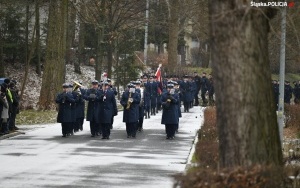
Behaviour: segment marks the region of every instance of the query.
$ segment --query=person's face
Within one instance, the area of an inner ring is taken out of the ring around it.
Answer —
[[[207,76],[205,75],[207,74],[202,74],[203,77]]]
[[[150,82],[153,82],[153,78],[150,78]]]
[[[67,92],[68,88],[63,87],[63,92]]]
[[[94,84],[93,82],[92,87],[92,88],[97,89],[98,88],[98,84]]]
[[[143,78],[143,82],[147,82],[147,78]]]

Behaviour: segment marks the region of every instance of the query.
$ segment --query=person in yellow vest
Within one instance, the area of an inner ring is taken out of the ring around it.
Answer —
[[[12,131],[18,130],[18,126],[17,128],[15,122],[16,117],[19,112],[19,98],[18,89],[16,87],[16,81],[13,80],[12,79],[8,85],[9,86],[8,88],[9,94],[11,97],[11,102],[12,102],[10,111],[9,112],[9,130]]]

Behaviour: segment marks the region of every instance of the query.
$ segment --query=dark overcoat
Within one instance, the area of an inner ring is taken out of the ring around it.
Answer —
[[[133,102],[131,104],[129,109],[126,109],[127,105],[127,103],[130,93],[129,95],[129,91],[125,91],[122,95],[120,103],[124,107],[123,114],[123,122],[128,123],[133,123],[137,122],[139,118],[139,114],[138,112],[139,110],[140,96],[138,93],[139,92],[132,93],[131,96],[133,98]]]
[[[168,93],[170,92],[166,92],[162,94],[161,100],[163,108],[161,124],[178,124],[179,120],[178,109],[178,94],[174,94],[172,95]],[[167,102],[167,99],[171,99],[171,102]]]
[[[100,93],[100,108],[99,113],[100,119],[100,123],[112,123],[112,117],[117,113],[117,109],[115,97],[114,91],[110,90],[105,91],[101,90]]]
[[[100,119],[99,115],[100,105],[99,103],[100,99],[100,94],[98,89],[92,89],[94,88],[90,89],[89,89],[85,92],[84,99],[88,101],[87,113],[86,118],[87,121],[95,121],[96,123],[100,123]],[[92,97],[91,93],[92,94],[93,94],[97,97]]]
[[[60,123],[67,123],[74,122],[74,118],[72,112],[72,104],[76,103],[75,102],[75,99],[74,99],[72,94],[68,92],[63,92],[59,94],[58,94],[56,98],[56,103],[60,104],[59,105],[59,109],[57,118],[57,122]]]

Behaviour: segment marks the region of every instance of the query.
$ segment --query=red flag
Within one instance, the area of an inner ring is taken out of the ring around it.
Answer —
[[[161,66],[163,65],[159,64],[159,67],[158,67],[156,72],[155,75],[157,79],[159,82],[158,93],[161,94],[162,93],[163,85],[161,73]]]

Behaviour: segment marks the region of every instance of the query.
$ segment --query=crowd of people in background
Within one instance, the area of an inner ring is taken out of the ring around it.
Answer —
[[[19,129],[16,127],[15,121],[16,117],[19,112],[19,93],[17,87],[16,89],[16,84],[17,84],[15,80],[5,79],[4,82],[0,86],[1,87],[0,92],[0,118],[1,116],[0,123],[0,135],[4,135],[14,131]]]
[[[293,83],[294,87],[291,86],[290,81],[286,80],[284,84],[284,102],[285,104],[289,104],[293,103],[296,104],[300,104],[300,81],[294,81]],[[278,106],[279,100],[279,81],[275,80],[272,81],[273,87],[273,88],[275,104]],[[294,94],[294,100],[292,100],[293,96]]]
[[[214,82],[211,74],[207,75],[204,71],[200,77],[196,71],[193,75],[184,75],[180,77],[176,75],[171,75],[164,77],[160,83],[155,75],[144,75],[139,79],[128,84],[121,95],[120,104],[123,108],[123,121],[126,126],[127,138],[135,138],[137,132],[142,132],[144,119],[148,119],[162,111],[162,115],[161,124],[165,124],[167,139],[174,139],[175,135],[179,128],[179,120],[182,115],[181,108],[185,114],[194,106],[202,105],[200,106],[215,105],[214,92]],[[70,136],[79,131],[83,130],[84,119],[90,122],[91,137],[102,136],[102,139],[109,139],[111,129],[113,129],[114,116],[118,115],[118,106],[116,98],[118,93],[116,89],[113,85],[111,79],[107,79],[100,81],[95,80],[91,82],[91,87],[85,90],[80,83],[64,83],[62,87],[62,92],[58,94],[55,101],[58,105],[58,111],[57,122],[62,123],[62,136],[66,137]],[[18,129],[15,123],[16,116],[19,112],[19,92],[16,86],[16,80],[5,79],[1,85],[0,96],[0,135],[8,134]],[[285,81],[284,90],[284,103],[289,104],[293,103],[300,104],[300,81],[293,83],[294,87],[292,87],[289,81]],[[273,80],[274,101],[278,106],[279,94],[279,81]],[[87,100],[87,111],[85,114],[85,104]]]
[[[136,132],[143,132],[143,123],[144,119],[148,119],[162,111],[162,115],[161,124],[165,124],[167,139],[174,139],[175,135],[179,127],[179,119],[181,116],[181,106],[182,104],[184,113],[188,113],[191,108],[200,104],[199,93],[201,96],[203,106],[210,105],[214,105],[214,92],[213,79],[211,75],[206,76],[204,71],[201,77],[195,72],[193,76],[189,75],[185,75],[180,78],[175,75],[170,75],[164,78],[161,82],[157,80],[156,76],[152,75],[144,75],[139,79],[135,81],[131,81],[126,87],[121,95],[120,104],[123,108],[123,121],[126,127],[127,138],[136,138]],[[63,91],[57,95],[56,102],[59,106],[57,122],[61,123],[62,127],[62,136],[67,137],[82,129],[85,101],[88,102],[87,107],[86,120],[90,122],[90,127],[91,137],[102,136],[102,139],[110,139],[110,131],[113,127],[114,118],[118,113],[116,95],[118,94],[110,79],[106,78],[100,81],[95,80],[91,82],[91,87],[88,89],[83,89],[79,83],[72,84],[68,83],[63,84]]]

